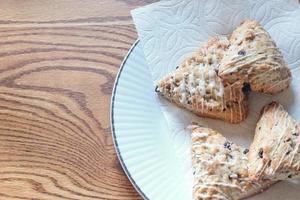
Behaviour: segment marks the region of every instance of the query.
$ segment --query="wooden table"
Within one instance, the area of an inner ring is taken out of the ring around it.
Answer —
[[[78,200],[107,199],[141,199],[124,174],[117,158],[112,140],[109,115],[110,111],[110,101],[114,80],[124,56],[132,44],[136,40],[137,36],[129,11],[134,8],[153,2],[155,0],[101,0],[97,1],[87,0],[75,1],[60,0],[54,1],[12,0],[8,1],[2,0],[0,4],[0,142],[0,200],[21,199],[47,200],[58,199]]]

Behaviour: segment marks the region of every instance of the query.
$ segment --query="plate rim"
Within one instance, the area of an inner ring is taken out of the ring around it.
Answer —
[[[143,199],[145,199],[149,200],[149,199],[146,195],[141,189],[140,187],[135,181],[129,171],[124,161],[119,148],[118,143],[116,136],[114,122],[114,107],[116,91],[119,81],[121,75],[125,65],[129,56],[140,41],[141,40],[137,39],[135,41],[130,48],[123,60],[121,64],[116,77],[115,80],[112,92],[110,108],[110,123],[112,135],[112,137],[117,156],[121,165],[121,166],[127,177],[135,189]]]

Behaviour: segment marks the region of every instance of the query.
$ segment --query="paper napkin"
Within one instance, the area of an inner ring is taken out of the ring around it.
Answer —
[[[198,117],[187,111],[179,108],[160,97],[159,102],[168,124],[170,140],[172,140],[178,155],[178,160],[182,159],[182,171],[186,171],[191,166],[186,158],[190,150],[189,137],[186,128],[192,121],[196,121],[206,126],[216,129],[236,143],[246,147],[251,143],[254,133],[255,126],[261,109],[264,105],[272,100],[277,100],[285,106],[294,118],[300,121],[300,100],[300,6],[297,0],[166,0],[133,10],[132,15],[154,84],[161,78],[173,70],[182,62],[182,60],[197,50],[209,37],[216,36],[227,36],[245,19],[254,19],[260,22],[269,33],[283,53],[285,59],[292,71],[293,80],[291,87],[287,90],[275,96],[269,96],[261,94],[250,94],[249,102],[250,104],[250,112],[248,118],[243,122],[237,125],[233,125],[219,120]]]

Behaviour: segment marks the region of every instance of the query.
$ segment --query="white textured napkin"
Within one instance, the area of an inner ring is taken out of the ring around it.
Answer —
[[[159,102],[167,121],[170,132],[170,138],[173,142],[179,159],[183,159],[181,167],[183,171],[190,167],[186,157],[189,152],[189,135],[186,130],[186,126],[194,120],[206,126],[216,129],[236,143],[246,147],[251,143],[254,133],[254,129],[261,109],[264,105],[272,100],[277,100],[284,105],[287,110],[300,122],[300,101],[300,7],[297,0],[166,0],[133,10],[132,14],[149,68],[154,84],[165,75],[175,69],[176,66],[180,64],[183,59],[198,49],[210,36],[226,36],[245,19],[254,19],[260,22],[269,33],[283,53],[285,59],[292,71],[293,80],[291,87],[287,90],[275,96],[270,96],[251,93],[249,98],[250,108],[250,112],[248,118],[243,122],[237,125],[233,125],[228,123],[217,120],[197,117],[189,112],[179,108],[161,98]]]

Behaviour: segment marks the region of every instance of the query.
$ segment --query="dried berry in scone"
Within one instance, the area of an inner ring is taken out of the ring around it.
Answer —
[[[250,147],[248,155],[249,157],[249,171],[253,179],[260,180],[265,179],[282,180],[299,177],[300,167],[300,151],[299,147],[300,143],[300,125],[284,110],[283,106],[275,102],[273,102],[263,107],[262,114],[258,122],[256,127],[254,140]]]
[[[222,119],[223,120],[232,123],[238,123],[245,119],[247,115],[247,92],[243,91],[243,88],[224,84],[222,80],[218,75],[218,69],[220,60],[223,58],[224,52],[227,48],[229,43],[227,39],[216,38],[212,38],[195,54],[186,60],[174,71],[159,81],[156,91],[172,102],[195,113],[200,116]]]
[[[195,125],[191,125],[190,128],[192,132],[192,139],[191,143],[192,147],[192,165],[194,173],[193,199],[198,200],[202,199],[227,200],[234,200],[246,198],[262,191],[275,182],[273,181],[251,181],[248,172],[248,160],[247,156],[248,152],[247,149],[241,147],[229,141],[219,133],[211,129],[202,127]]]
[[[223,58],[220,64],[219,71],[219,75],[229,84],[249,84],[250,88],[254,91],[272,94],[282,91],[289,86],[291,79],[291,73],[287,65],[283,59],[283,56],[270,36],[267,32],[257,21],[251,20],[247,20],[234,30],[229,39],[230,45]]]

